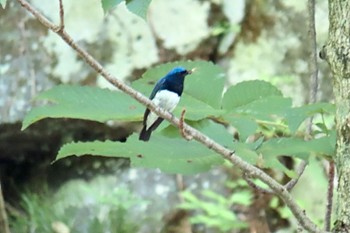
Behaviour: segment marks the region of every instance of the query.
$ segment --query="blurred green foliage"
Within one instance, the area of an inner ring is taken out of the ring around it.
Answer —
[[[195,196],[192,192],[188,191],[184,191],[181,195],[184,200],[178,207],[189,211],[193,211],[194,213],[190,219],[191,224],[202,224],[209,228],[216,229],[220,232],[230,232],[234,229],[238,229],[247,228],[248,226],[245,222],[239,219],[238,218],[232,208],[235,205],[249,206],[252,201],[252,193],[249,191],[240,189],[239,191],[233,192],[227,196],[214,192],[210,190],[203,190],[200,194],[201,197]],[[239,182],[235,182],[236,184]]]
[[[130,210],[147,204],[146,201],[136,197],[131,191],[124,187],[112,189],[108,192],[101,192],[95,185],[89,186],[85,183],[75,182],[66,192],[57,194],[47,191],[40,194],[29,192],[22,194],[21,208],[22,208],[21,214],[10,216],[10,223],[12,232],[52,233],[55,227],[68,229],[72,232],[99,232],[122,233],[132,233],[137,232],[143,220],[141,219],[136,223],[130,219]],[[89,201],[83,200],[88,198]],[[67,195],[67,192],[72,195]]]

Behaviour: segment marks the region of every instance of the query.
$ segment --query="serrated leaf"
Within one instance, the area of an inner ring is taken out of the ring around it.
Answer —
[[[324,114],[322,113],[333,114],[335,113],[335,108],[334,104],[328,103],[316,103],[314,104],[305,105],[303,106],[289,109],[286,113],[285,117],[287,121],[289,129],[290,129],[292,133],[295,133],[296,131],[304,120],[309,117],[315,114],[319,113]]]
[[[131,11],[133,13],[146,20],[147,16],[147,12],[149,7],[149,5],[151,2],[151,0],[128,0],[126,5],[130,12]]]
[[[125,0],[101,0],[102,6],[104,13],[106,13],[115,7],[119,4]]]
[[[25,117],[23,121],[22,129],[24,129],[35,122],[45,118],[70,118],[92,120],[100,122],[104,122],[108,120],[115,120],[130,121],[141,120],[144,107],[133,99],[125,94],[117,91],[111,91],[106,89],[102,89],[94,87],[60,85],[42,93],[37,96],[38,100],[50,101],[52,103],[41,107],[33,108]]]
[[[252,80],[250,81],[246,81],[239,83],[235,86],[231,86],[225,93],[223,98],[222,107],[229,111],[238,107],[246,105],[254,101],[262,99],[271,96],[282,96],[282,93],[274,86],[271,83],[259,80]]]
[[[130,158],[132,167],[159,168],[161,171],[169,173],[194,174],[210,170],[214,166],[219,165],[223,163],[223,159],[213,151],[201,146],[196,142],[188,142],[181,138],[169,138],[155,134],[149,142],[139,141],[137,135],[133,135],[129,137],[126,143],[107,141],[103,142],[99,141],[89,142],[81,142],[65,144],[60,150],[57,156],[56,160],[64,158],[72,155],[81,156],[86,154],[113,157],[119,157]]]

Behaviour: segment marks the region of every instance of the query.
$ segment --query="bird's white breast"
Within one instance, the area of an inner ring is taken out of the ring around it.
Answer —
[[[162,90],[158,92],[152,100],[153,103],[158,106],[170,112],[172,112],[178,103],[180,99],[180,98],[176,93],[168,91],[169,90]],[[147,120],[147,129],[156,121],[158,117],[155,113],[151,112],[149,113]]]

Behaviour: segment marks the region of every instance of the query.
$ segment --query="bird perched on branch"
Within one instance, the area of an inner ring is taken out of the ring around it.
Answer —
[[[178,103],[182,94],[184,85],[184,79],[187,75],[191,74],[195,69],[187,70],[182,67],[175,67],[167,74],[161,79],[157,82],[150,96],[150,98],[154,104],[170,112],[172,112]],[[139,140],[148,141],[150,138],[152,132],[159,126],[163,119],[148,109],[145,110],[143,121],[143,128],[140,133]]]

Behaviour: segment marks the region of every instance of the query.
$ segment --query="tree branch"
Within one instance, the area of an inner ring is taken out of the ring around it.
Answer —
[[[300,208],[293,199],[287,189],[267,174],[258,168],[246,162],[237,156],[228,149],[217,143],[199,131],[184,123],[183,127],[187,134],[200,143],[219,154],[225,159],[229,161],[239,168],[251,177],[255,177],[258,178],[268,185],[284,201],[298,221],[307,231],[314,233],[319,233],[323,232],[306,216],[305,211]],[[168,112],[156,106],[146,97],[132,88],[126,85],[105,70],[100,63],[78,45],[64,29],[58,30],[59,26],[57,26],[50,21],[41,13],[25,0],[17,0],[22,6],[30,12],[45,26],[56,33],[72,48],[98,73],[113,85],[122,91],[135,99],[135,100],[144,105],[159,116],[165,119],[177,127],[179,127],[179,119],[173,116]]]
[[[325,217],[325,225],[324,229],[327,231],[330,231],[331,225],[331,218],[333,203],[333,195],[334,185],[335,169],[335,165],[333,160],[329,161],[328,182],[327,199],[327,203]]]
[[[59,0],[59,7],[60,17],[60,21],[59,30],[64,30],[65,25],[64,22],[64,9],[62,1],[63,0]]]

